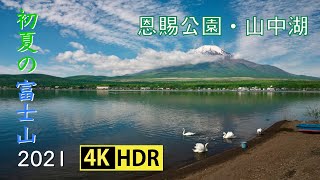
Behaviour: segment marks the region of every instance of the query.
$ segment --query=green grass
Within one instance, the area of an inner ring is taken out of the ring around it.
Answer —
[[[127,88],[134,89],[142,87],[159,88],[169,88],[174,89],[176,88],[180,89],[217,88],[225,88],[230,89],[237,88],[242,86],[247,87],[252,87],[256,86],[260,88],[266,88],[272,85],[277,88],[300,89],[307,89],[320,90],[320,80],[299,80],[275,79],[241,78],[168,78],[164,79],[160,78],[131,79],[119,78],[111,78],[107,80],[98,80],[96,79],[92,81],[80,79],[64,78],[57,77],[39,74],[31,74],[29,75],[0,75],[0,86],[15,87],[16,82],[21,82],[25,79],[36,82],[38,84],[37,87],[51,87],[60,86],[60,88],[67,88],[71,87],[78,88],[94,88],[97,86],[107,86],[121,88]]]

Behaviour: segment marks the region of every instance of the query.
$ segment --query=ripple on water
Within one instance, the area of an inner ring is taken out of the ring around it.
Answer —
[[[136,93],[98,93],[95,91],[89,92],[47,92],[37,92],[44,100],[35,101],[32,106],[39,112],[34,116],[36,120],[29,128],[38,135],[40,143],[35,143],[40,149],[65,150],[67,158],[66,162],[71,169],[58,170],[50,172],[42,171],[41,174],[51,173],[48,175],[57,174],[53,177],[87,178],[88,174],[78,175],[78,153],[80,144],[163,144],[165,153],[165,168],[177,166],[199,160],[220,152],[231,147],[239,146],[241,141],[254,136],[257,128],[265,128],[293,112],[297,114],[297,118],[303,118],[303,114],[307,105],[313,105],[320,100],[319,94],[300,94],[299,96],[292,94],[279,95],[275,93],[271,96],[264,94],[242,94],[241,96],[236,93],[213,93],[209,94],[201,93]],[[6,147],[1,146],[1,151],[12,152],[15,157],[17,148],[15,138],[20,129],[15,112],[21,105],[17,98],[17,94],[15,91],[13,96],[9,98],[0,97],[0,141],[6,143]],[[192,149],[197,142],[204,143],[209,142],[208,152],[203,154],[193,153]],[[224,141],[222,131],[233,131],[238,138]],[[182,128],[197,134],[190,137],[182,136]],[[13,167],[12,174],[16,171]],[[108,174],[107,177],[115,177]]]

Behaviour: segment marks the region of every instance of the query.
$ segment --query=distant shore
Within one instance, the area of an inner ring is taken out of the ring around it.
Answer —
[[[320,134],[305,134],[296,131],[295,125],[302,122],[298,121],[280,121],[263,131],[263,135],[254,138],[247,142],[248,144],[248,149],[244,151],[239,147],[233,148],[224,152],[186,166],[181,168],[171,169],[165,171],[145,178],[146,179],[204,179],[287,179],[291,178],[300,179],[317,179],[320,175],[320,168],[319,164],[320,160]]]
[[[43,88],[39,89],[40,88],[34,88],[34,90],[56,91],[88,91],[107,92],[230,92],[249,93],[320,93],[320,90],[278,90],[274,91],[260,90],[255,91],[247,90],[249,91],[230,90],[201,90],[203,89],[197,90],[189,90],[185,89],[177,90],[173,89],[167,90],[150,90],[130,89],[111,89],[107,90],[87,89],[56,89],[52,88],[48,89]],[[0,88],[0,90],[19,90],[16,88]]]

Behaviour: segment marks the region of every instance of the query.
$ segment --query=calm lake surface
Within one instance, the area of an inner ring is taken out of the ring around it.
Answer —
[[[241,141],[248,140],[254,136],[257,128],[266,128],[275,122],[284,119],[296,119],[307,120],[311,118],[304,116],[307,106],[320,105],[320,93],[260,93],[248,92],[244,93],[232,92],[119,92],[97,91],[35,91],[35,97],[34,102],[29,103],[29,109],[34,109],[39,112],[29,116],[36,120],[32,122],[19,122],[18,118],[22,117],[15,112],[23,108],[23,103],[19,101],[18,90],[0,90],[0,150],[1,154],[0,179],[6,178],[55,179],[59,178],[84,179],[89,177],[117,178],[123,179],[142,176],[147,173],[107,172],[79,172],[79,144],[164,144],[164,169],[182,166],[220,152],[231,147],[239,146]],[[52,162],[56,164],[56,167],[38,167],[17,168],[17,164],[23,159],[17,155],[22,150],[32,151],[37,150],[44,152],[49,149],[55,152],[56,156]],[[28,125],[30,132],[37,135],[36,144],[17,144],[16,139],[17,133],[22,134],[24,125]],[[196,142],[209,142],[208,153],[201,155],[193,153],[192,148]],[[238,138],[226,143],[222,138],[222,131],[233,131]],[[64,150],[64,167],[59,167],[58,159],[60,150]],[[182,137],[182,128],[197,133],[192,137]]]

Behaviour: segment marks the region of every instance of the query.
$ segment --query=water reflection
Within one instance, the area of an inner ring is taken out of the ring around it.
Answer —
[[[36,92],[35,102],[30,106],[38,111],[34,116],[36,122],[29,127],[37,134],[41,141],[36,146],[43,149],[48,148],[66,150],[66,164],[72,167],[69,171],[65,169],[64,175],[72,177],[74,173],[78,171],[78,154],[79,144],[163,144],[165,148],[165,168],[199,160],[228,148],[239,145],[241,141],[246,140],[255,135],[257,128],[264,128],[281,119],[305,119],[304,114],[305,109],[308,105],[312,106],[318,103],[320,99],[319,94],[305,93],[286,93],[212,92],[120,92],[98,91],[40,91]],[[0,112],[0,141],[9,145],[5,147],[1,146],[0,152],[13,152],[4,158],[2,162],[8,162],[16,157],[16,153],[20,147],[15,144],[16,132],[20,132],[21,128],[16,120],[18,116],[14,113],[21,104],[18,100],[17,91],[0,91],[0,104],[2,108]],[[192,149],[197,142],[209,143],[208,152],[200,154],[193,153]],[[222,131],[233,131],[238,138],[231,140],[223,140]],[[197,134],[189,137],[182,136],[182,127]],[[1,163],[2,168],[9,171],[8,165]],[[16,166],[16,162],[12,162],[12,167]]]
[[[224,142],[231,144],[232,144],[232,139],[224,139]]]

